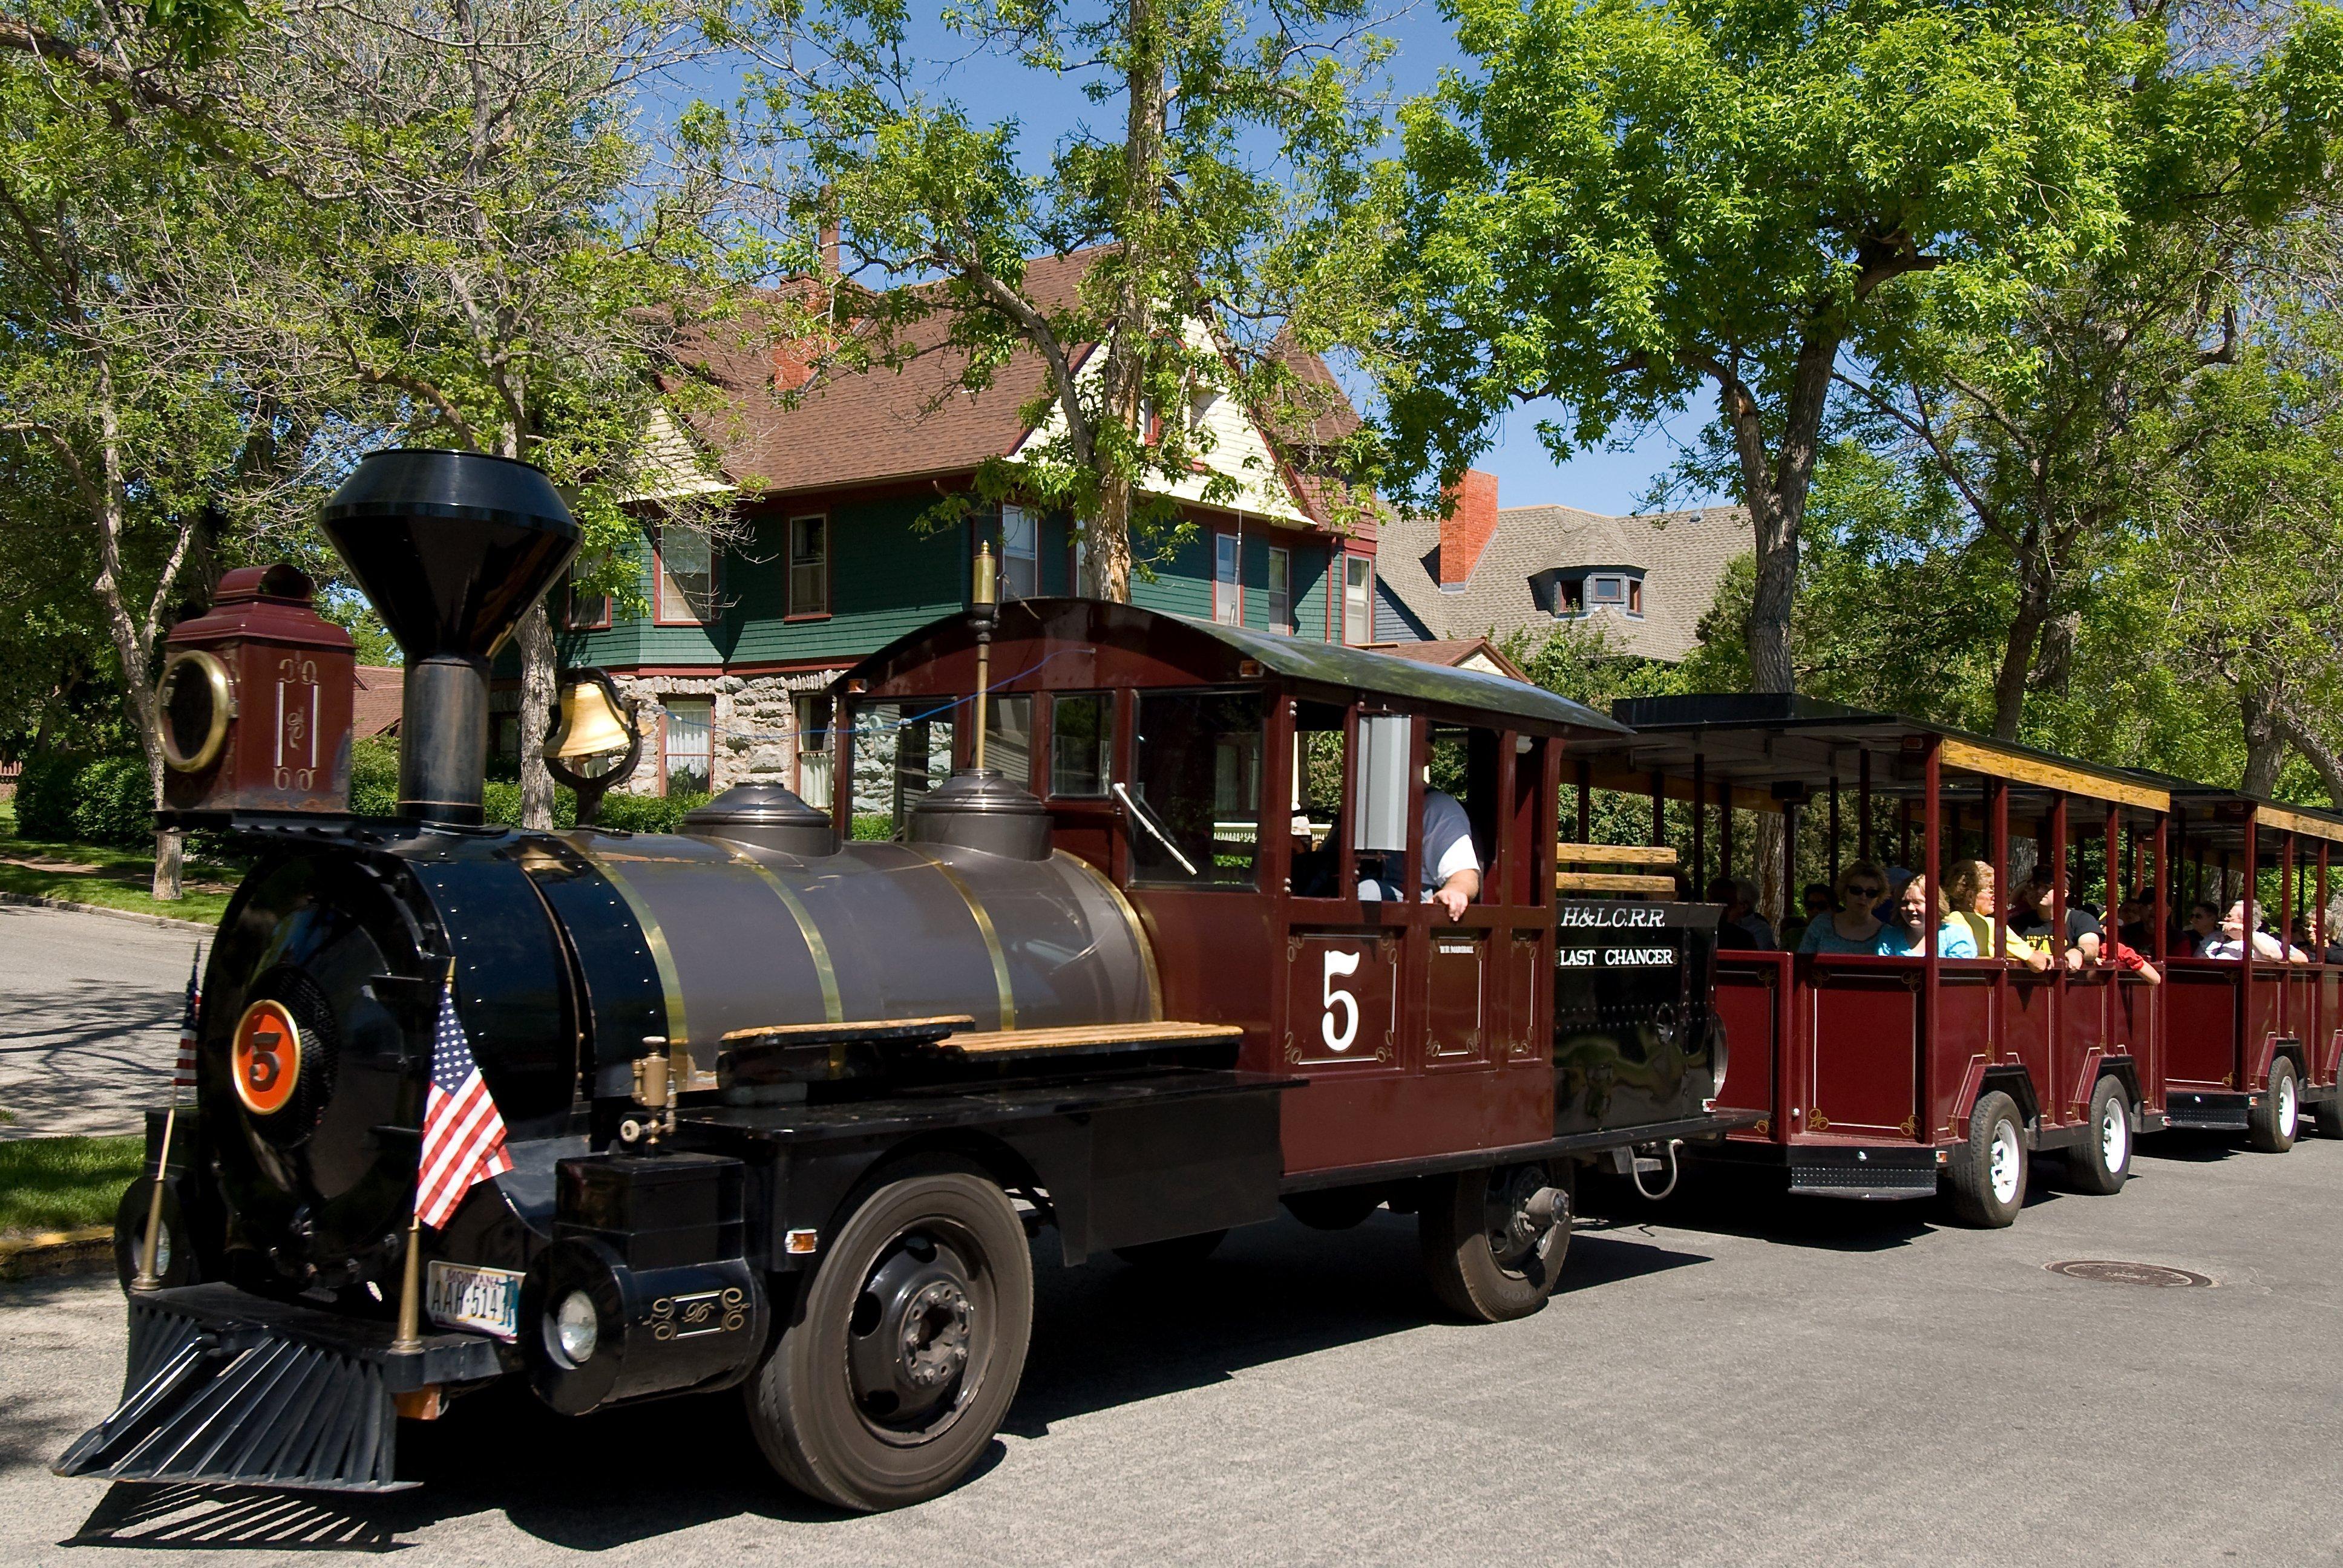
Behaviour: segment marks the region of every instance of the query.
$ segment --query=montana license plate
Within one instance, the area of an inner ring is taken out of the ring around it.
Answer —
[[[484,1332],[508,1341],[517,1337],[518,1302],[524,1275],[515,1271],[458,1265],[435,1261],[430,1262],[427,1308],[430,1319],[442,1326]]]

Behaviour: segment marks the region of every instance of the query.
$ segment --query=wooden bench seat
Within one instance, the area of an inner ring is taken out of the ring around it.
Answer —
[[[1240,1026],[1176,1021],[1140,1022],[956,1033],[941,1040],[937,1049],[971,1059],[994,1059],[1050,1052],[1130,1050],[1165,1045],[1237,1040],[1243,1032]]]

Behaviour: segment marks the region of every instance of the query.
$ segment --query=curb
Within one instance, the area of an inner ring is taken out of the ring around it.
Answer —
[[[50,896],[0,891],[0,904],[54,909],[96,915],[166,929],[212,934],[217,928],[209,924],[73,901]]]
[[[0,1239],[0,1281],[113,1272],[114,1263],[111,1227],[98,1226],[66,1231],[48,1231],[15,1239]]]

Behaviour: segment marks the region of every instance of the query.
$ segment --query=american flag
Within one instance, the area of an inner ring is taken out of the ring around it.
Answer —
[[[481,1076],[456,1012],[451,986],[442,992],[423,1131],[415,1212],[419,1221],[437,1229],[446,1225],[474,1182],[511,1171],[503,1121]]]
[[[192,1091],[196,1085],[198,984],[201,948],[198,944],[186,988],[181,1033],[172,1084],[175,1098],[181,1090]]]

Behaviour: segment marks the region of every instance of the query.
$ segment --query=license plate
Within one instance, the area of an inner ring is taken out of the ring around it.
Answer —
[[[426,1308],[430,1318],[442,1326],[484,1332],[508,1341],[517,1336],[519,1296],[524,1275],[516,1271],[458,1265],[433,1260],[430,1263]]]

